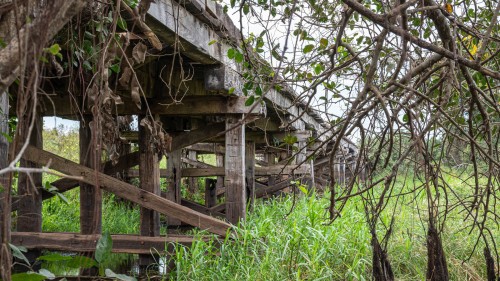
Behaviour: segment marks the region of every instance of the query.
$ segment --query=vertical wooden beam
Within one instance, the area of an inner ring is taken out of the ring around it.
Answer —
[[[167,186],[166,199],[181,204],[181,166],[182,162],[181,160],[182,154],[182,150],[178,149],[167,154]],[[168,225],[173,226],[177,226],[181,224],[181,221],[175,218],[167,217],[167,221]]]
[[[225,159],[223,154],[217,153],[216,154],[216,167],[224,167],[224,163]],[[217,194],[219,190],[223,190],[224,188],[224,178],[223,176],[219,176],[217,177],[216,190],[217,190],[216,192]]]
[[[196,193],[199,189],[198,178],[196,177],[190,177],[188,180],[188,188],[191,194],[192,194]],[[193,160],[197,161],[197,152],[192,150],[188,150],[187,154],[188,152],[187,158]]]
[[[11,182],[9,173],[0,175],[0,276],[2,280],[10,280],[12,258],[9,245],[10,241],[11,215],[11,193],[10,182]],[[8,126],[8,117],[9,107],[8,94],[5,92],[0,92],[0,166],[0,170],[6,168],[9,163],[8,155],[9,147],[9,142],[3,135],[9,133]]]
[[[250,204],[250,209],[254,210],[253,209],[255,198],[255,142],[251,141],[247,141],[245,149],[245,177],[246,185],[248,200]]]
[[[225,164],[226,212],[226,217],[230,223],[237,224],[240,219],[244,220],[246,216],[246,197],[245,174],[245,125],[238,122],[242,119],[242,115],[237,116],[231,115],[226,115],[226,126],[225,145],[226,143]]]
[[[146,126],[139,126],[139,149],[140,157],[139,168],[140,188],[160,196],[160,175],[158,154],[153,146],[154,142],[153,139],[153,135]],[[141,207],[140,212],[141,221],[140,224],[140,234],[144,236],[159,236],[160,232],[160,217],[158,212]],[[142,267],[150,264],[154,261],[151,255],[140,255],[139,265]],[[144,116],[140,116],[139,124],[141,124],[143,119],[148,117]]]
[[[208,178],[206,178],[205,181],[205,206],[209,208],[215,206],[217,203],[216,181],[216,180]]]
[[[272,166],[276,164],[276,160],[275,155],[274,153],[269,152],[265,154],[266,158],[266,161],[268,166]],[[274,185],[276,181],[276,177],[274,176],[269,176],[268,179],[268,187],[272,186]]]
[[[27,174],[21,173],[19,175],[18,184],[19,204],[17,216],[17,231],[22,232],[42,232],[42,173],[37,173],[31,174],[29,178]],[[35,123],[32,130],[29,141],[30,145],[43,149],[42,131],[43,129],[43,119],[40,115],[35,118]],[[30,263],[34,262],[41,252],[38,250],[31,250],[25,254]],[[41,166],[25,160],[21,160],[20,163],[21,167],[38,168]]]
[[[102,221],[102,192],[99,186],[95,186],[80,182],[80,230],[82,234],[96,234],[101,233]],[[90,168],[100,171],[101,151],[99,142],[100,142],[92,132],[97,128],[91,128],[91,118],[87,116],[80,122],[79,140],[80,138],[80,163]]]

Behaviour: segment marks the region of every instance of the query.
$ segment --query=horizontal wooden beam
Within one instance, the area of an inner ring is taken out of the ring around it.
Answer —
[[[197,151],[198,154],[206,153],[213,154],[225,154],[225,149],[224,145],[212,143],[199,143],[187,147],[188,150],[192,150]]]
[[[139,115],[149,113],[164,116],[199,116],[214,115],[237,114],[261,114],[261,109],[258,107],[250,112],[251,107],[245,105],[246,97],[211,95],[187,95],[179,101],[174,101],[169,98],[151,98],[147,99],[150,111],[146,113],[146,105],[140,109],[135,106],[131,99],[126,97],[121,97],[124,103],[116,106],[113,110],[115,115]],[[53,116],[68,117],[83,114],[91,114],[91,111],[85,107],[79,109],[69,94],[59,94],[55,95],[42,96],[42,102],[45,106],[42,111],[43,116]],[[15,116],[15,110],[11,112]]]
[[[133,185],[123,182],[117,179],[68,160],[46,151],[30,146],[26,150],[23,156],[24,159],[44,166],[50,165],[50,168],[55,170],[72,176],[81,177],[81,181],[95,186],[99,186],[103,189],[116,195],[117,196],[135,203],[141,206],[178,219],[186,223],[219,235],[226,235],[227,231],[231,228],[230,224],[192,210],[179,204],[173,202],[147,191],[139,189]]]
[[[13,245],[26,247],[28,249],[43,249],[55,251],[74,252],[91,252],[95,251],[97,242],[101,236],[100,234],[86,235],[74,233],[50,233],[28,232],[12,232],[11,241]],[[162,253],[174,251],[175,244],[181,244],[185,246],[190,246],[196,240],[193,236],[176,235],[172,235],[157,237],[151,237],[135,235],[111,235],[113,243],[112,252],[117,253],[144,254],[150,254],[153,250]],[[207,241],[208,238],[201,238]]]
[[[191,159],[185,157],[181,157],[182,162],[186,164],[188,164],[195,167],[196,168],[212,168],[215,167],[211,165],[203,162]]]
[[[255,175],[258,176],[284,175],[299,174],[305,174],[309,172],[310,164],[304,164],[300,166],[296,165],[279,165],[264,167],[255,167]],[[209,168],[183,168],[181,171],[181,177],[198,177],[221,176],[225,176],[225,171],[224,167],[213,167]],[[136,169],[130,169],[127,174],[130,178],[139,177],[139,171]],[[167,177],[167,169],[160,169],[160,177]]]

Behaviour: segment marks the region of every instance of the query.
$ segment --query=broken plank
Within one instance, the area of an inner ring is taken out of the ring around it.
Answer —
[[[231,225],[225,222],[197,212],[147,191],[141,189],[112,177],[75,163],[71,161],[37,148],[29,146],[24,155],[24,159],[46,166],[49,164],[50,168],[69,175],[82,177],[81,181],[91,184],[95,184],[98,182],[102,189],[115,194],[117,196],[135,203],[143,207],[157,211],[165,215],[177,218],[193,226],[208,230],[210,232],[221,235],[226,235],[227,232]]]

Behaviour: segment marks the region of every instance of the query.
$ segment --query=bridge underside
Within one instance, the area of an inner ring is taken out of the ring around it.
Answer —
[[[116,89],[104,100],[94,100],[87,87],[77,87],[78,82],[62,78],[45,79],[44,84],[46,95],[40,96],[38,116],[22,165],[34,167],[48,166],[52,169],[74,177],[59,180],[50,184],[62,192],[80,187],[80,233],[41,233],[42,201],[55,195],[42,188],[41,175],[33,175],[32,180],[20,175],[18,192],[12,201],[12,210],[17,212],[17,232],[12,233],[12,243],[32,249],[91,252],[101,231],[102,213],[102,189],[141,206],[141,223],[139,236],[114,235],[114,251],[141,254],[144,265],[152,261],[148,258],[151,247],[162,251],[166,242],[191,243],[192,237],[170,234],[159,236],[160,224],[163,220],[171,230],[188,226],[198,227],[224,237],[230,228],[246,217],[246,209],[256,198],[273,195],[292,186],[291,182],[298,179],[310,184],[319,183],[327,185],[329,180],[328,157],[321,159],[321,164],[316,169],[312,155],[322,138],[311,141],[325,130],[319,116],[295,99],[290,91],[269,89],[260,102],[247,106],[248,99],[241,90],[244,81],[239,74],[240,67],[227,59],[227,50],[239,42],[239,33],[220,7],[210,0],[205,1],[189,0],[181,5],[171,0],[159,0],[151,6],[146,22],[163,44],[160,51],[146,41],[140,31],[123,53],[133,53],[139,48],[144,48],[145,57],[128,65],[133,68],[138,84],[134,84],[134,77],[124,82],[123,73],[110,75]],[[80,162],[75,163],[43,150],[43,140],[41,134],[43,116],[56,116],[80,121]],[[181,187],[184,183],[190,192],[205,191],[204,203],[194,202],[181,197]],[[338,159],[349,159],[336,167],[339,173],[354,162],[356,151],[347,149],[347,154]],[[204,163],[199,155],[214,154],[215,163]],[[167,167],[160,169],[159,162],[164,154],[167,159]],[[139,178],[139,187],[129,184],[131,178]],[[205,178],[203,187],[198,186],[200,177]],[[36,186],[38,192],[32,192],[32,183]]]

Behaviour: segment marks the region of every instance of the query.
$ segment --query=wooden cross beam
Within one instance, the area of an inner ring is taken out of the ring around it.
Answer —
[[[225,124],[221,123],[217,123],[210,126],[184,133],[174,138],[170,147],[172,151],[178,150],[190,145],[206,140],[217,135],[225,130]],[[128,170],[130,168],[139,164],[139,152],[133,152],[119,157],[117,163],[113,164],[112,161],[108,161],[102,164],[105,174],[112,175]],[[51,183],[51,185],[57,187],[60,193],[68,191],[79,186],[79,181],[73,179],[65,178]],[[53,197],[55,194],[42,190],[42,199],[45,200]],[[18,210],[18,198],[13,198],[12,202],[12,211]]]
[[[164,116],[200,116],[213,115],[236,114],[261,114],[259,107],[250,112],[251,107],[245,105],[246,97],[211,95],[197,96],[185,96],[181,101],[174,101],[169,98],[148,98],[147,100],[151,114],[158,114]],[[42,104],[46,105],[42,112],[43,116],[51,116],[70,117],[76,115],[76,111],[82,114],[91,114],[90,110],[86,108],[82,108],[78,111],[78,107],[67,93],[63,95],[46,96],[42,97]],[[130,98],[122,97],[124,103],[116,106],[116,111],[112,114],[121,115],[139,115],[148,113],[145,106],[141,109],[134,105]],[[14,111],[10,112],[15,115]]]
[[[295,165],[277,165],[265,167],[255,167],[255,175],[258,176],[283,175],[298,174],[305,174],[309,172],[310,164],[302,164],[301,166]],[[224,167],[208,167],[204,168],[183,168],[181,171],[181,177],[198,177],[221,176],[225,176],[225,171]],[[139,176],[138,169],[131,169],[127,172],[128,176],[133,178]],[[167,177],[167,169],[160,169],[160,177]]]
[[[91,252],[95,251],[97,242],[101,236],[100,234],[94,234],[86,235],[74,233],[52,233],[30,232],[13,232],[11,236],[11,243],[17,246],[22,246],[28,249],[44,249],[57,251],[80,252]],[[112,252],[117,253],[144,254],[151,254],[151,248],[161,253],[170,252],[174,250],[175,244],[181,244],[189,247],[196,240],[193,236],[177,235],[172,235],[156,237],[151,237],[135,235],[123,235],[111,235],[113,243]],[[208,241],[209,238],[201,238]]]
[[[168,200],[152,193],[141,189],[112,177],[65,159],[49,152],[30,146],[25,151],[23,158],[29,161],[45,166],[49,164],[51,169],[73,176],[81,177],[81,181],[90,184],[99,186],[103,189],[116,195],[117,196],[135,203],[143,207],[156,211],[165,215],[177,218],[193,226],[195,226],[213,233],[225,236],[231,225],[225,222],[195,211],[181,205]]]

